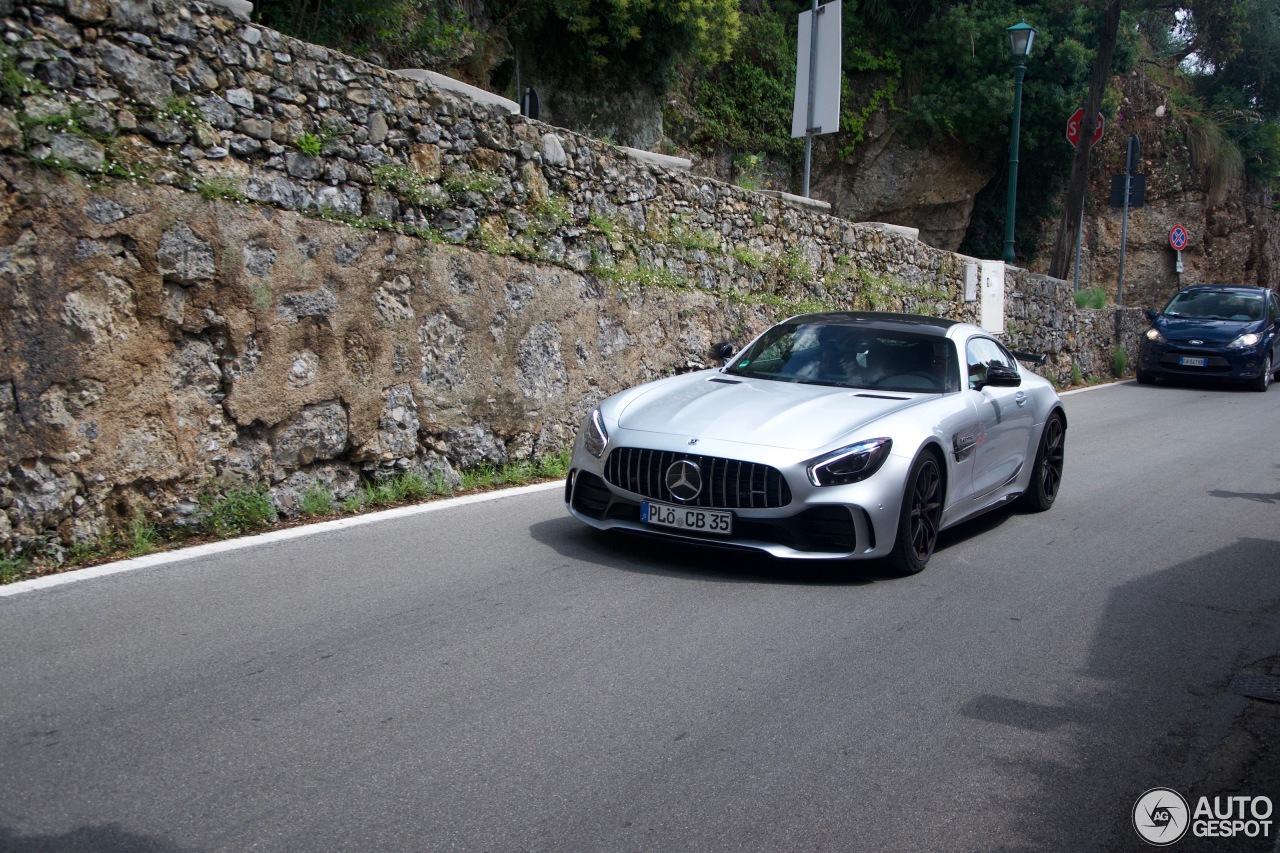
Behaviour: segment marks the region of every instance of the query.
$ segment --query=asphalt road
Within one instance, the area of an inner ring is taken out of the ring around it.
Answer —
[[[1280,457],[1275,436],[1280,389],[1267,393],[1125,384],[1068,396],[1068,462],[1060,502],[1046,515],[1003,510],[948,534],[924,574],[895,580],[875,566],[822,568],[603,536],[570,520],[555,489],[0,597],[0,849],[24,851],[446,851],[970,851],[1147,849],[1130,824],[1135,799],[1157,785],[1191,795],[1266,795],[1279,804],[1276,707],[1231,692],[1237,674],[1266,674],[1280,662]],[[1275,828],[1267,841],[1184,839],[1174,850],[1274,850]]]

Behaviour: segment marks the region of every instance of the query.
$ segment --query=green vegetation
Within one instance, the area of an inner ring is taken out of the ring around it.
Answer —
[[[8,47],[0,46],[0,99],[9,104],[18,104],[23,95],[32,94],[48,94],[50,90],[46,85],[24,73],[17,65],[12,50]]]
[[[441,194],[432,191],[438,186],[406,165],[379,165],[372,167],[371,172],[375,185],[382,189],[395,193],[413,206],[431,208],[439,207],[444,199]]]
[[[459,198],[465,195],[474,193],[486,199],[494,199],[502,188],[502,179],[495,174],[473,171],[460,174],[451,174],[444,179],[442,186],[451,198]]]
[[[790,138],[796,58],[796,5],[773,1],[760,3],[744,22],[738,43],[730,60],[707,68],[689,71],[688,104],[682,107],[678,99],[670,99],[664,114],[664,125],[668,134],[694,148],[711,151],[721,144],[748,157],[776,156],[791,163],[803,154],[803,141]],[[747,170],[747,182],[752,182],[751,169]]]
[[[430,67],[462,60],[477,34],[469,24],[459,4],[445,0],[274,0],[255,4],[255,13],[261,23],[311,42],[329,46],[357,56],[375,59],[390,67]]]
[[[300,496],[300,509],[302,513],[308,516],[326,515],[334,511],[335,507],[334,496],[330,490],[319,485],[313,485]]]
[[[139,512],[131,521],[127,531],[127,552],[129,556],[141,556],[152,552],[158,547],[160,539],[158,527]]]
[[[215,176],[197,182],[195,186],[197,193],[207,200],[225,200],[242,202],[249,201],[249,197],[241,190],[238,181],[228,176]]]
[[[232,488],[224,494],[208,494],[201,497],[200,502],[202,513],[202,528],[211,534],[224,538],[264,529],[277,520],[277,514],[264,485]]]
[[[483,464],[462,472],[460,489],[464,491],[483,490],[524,484],[537,481],[561,479],[566,476],[570,465],[571,451],[567,449],[557,454],[533,460],[527,460],[502,466]]]
[[[1079,290],[1074,293],[1074,300],[1077,308],[1083,308],[1100,309],[1105,307],[1107,303],[1107,293],[1102,287],[1094,287]]]
[[[19,557],[0,557],[0,585],[14,583],[23,579],[25,575],[32,567],[30,562]]]
[[[1128,372],[1128,355],[1126,350],[1121,346],[1117,344],[1114,348],[1112,354],[1112,365],[1115,377],[1124,377]]]
[[[310,156],[319,156],[322,152],[324,142],[321,137],[310,132],[305,132],[294,139],[294,144],[301,152]]]

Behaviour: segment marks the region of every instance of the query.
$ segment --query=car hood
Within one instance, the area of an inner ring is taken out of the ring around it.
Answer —
[[[624,403],[617,415],[619,425],[624,429],[787,448],[818,450],[887,415],[936,399],[938,395],[882,392],[777,381],[738,378],[719,374],[697,373],[660,381],[640,389]]]
[[[1162,315],[1156,319],[1156,326],[1167,340],[1185,341],[1196,339],[1209,343],[1228,343],[1240,335],[1252,331],[1258,331],[1261,321],[1249,322],[1173,317]]]

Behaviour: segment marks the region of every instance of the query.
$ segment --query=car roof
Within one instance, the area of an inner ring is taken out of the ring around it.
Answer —
[[[1203,291],[1209,291],[1226,292],[1239,291],[1256,293],[1263,292],[1267,292],[1269,288],[1255,285],[1233,284],[1196,284],[1183,288],[1180,292]]]
[[[867,311],[849,311],[845,312],[826,312],[805,314],[792,317],[785,322],[818,325],[839,325],[870,329],[910,331],[941,336],[945,336],[952,327],[963,324],[959,321],[922,315]]]

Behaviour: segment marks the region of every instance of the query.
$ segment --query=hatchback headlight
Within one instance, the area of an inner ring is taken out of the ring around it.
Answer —
[[[583,441],[585,449],[596,458],[601,458],[608,443],[609,436],[599,409],[594,409],[588,417],[583,427]]]
[[[1165,343],[1166,340],[1157,328],[1153,327],[1148,329],[1145,335],[1148,340],[1158,343]]]
[[[892,444],[891,438],[875,438],[842,448],[811,461],[806,468],[810,482],[816,486],[840,486],[859,482],[873,475],[883,464],[889,454]]]
[[[1247,333],[1238,337],[1226,346],[1229,349],[1242,349],[1255,346],[1260,340],[1260,335],[1253,333]]]

